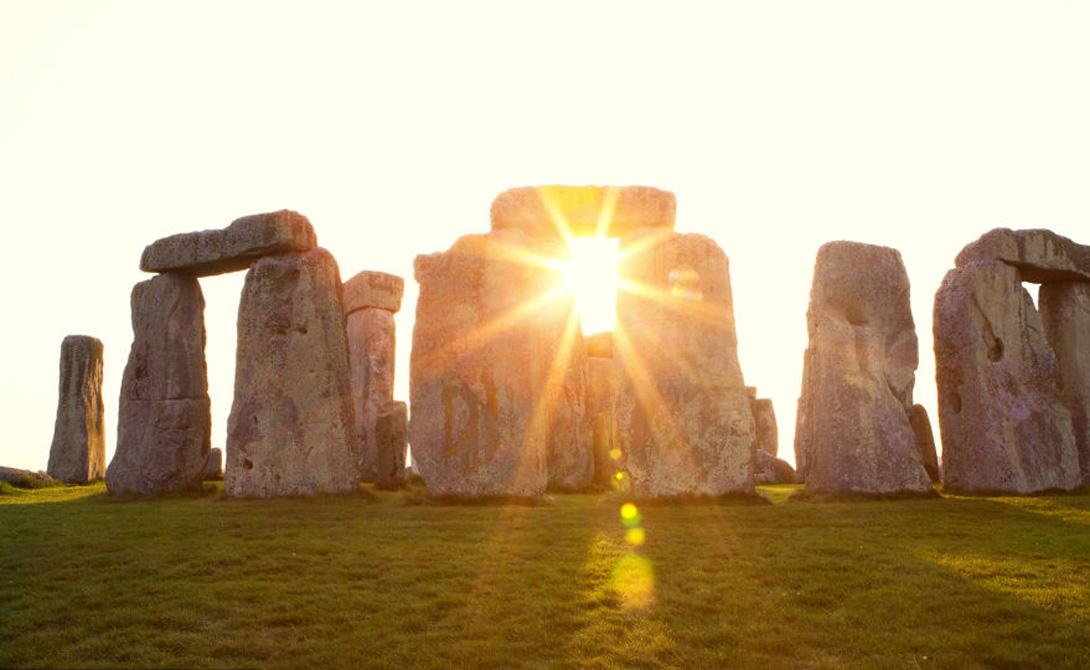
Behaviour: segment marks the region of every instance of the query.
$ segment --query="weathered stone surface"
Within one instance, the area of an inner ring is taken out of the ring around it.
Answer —
[[[915,370],[918,362],[917,340],[911,312],[908,277],[898,250],[866,244],[839,241],[825,244],[818,250],[808,312],[809,345],[805,357],[796,450],[803,453],[797,462],[810,492],[879,494],[931,492],[932,486],[923,464],[910,423]]]
[[[594,464],[593,484],[600,487],[610,486],[614,484],[622,456],[616,448],[614,411],[613,407],[614,389],[616,382],[616,372],[611,358],[590,356],[586,361],[587,380],[586,393],[586,412],[591,433],[591,442]]]
[[[104,408],[102,398],[103,368],[103,343],[92,336],[71,335],[64,338],[61,348],[58,406],[47,471],[50,476],[65,483],[85,483],[105,476]]]
[[[1078,244],[1067,238],[1045,229],[1016,230],[997,228],[984,234],[976,241],[966,246],[956,258],[956,267],[964,267],[975,262],[998,260],[1018,268],[1022,280],[1037,283],[1057,281],[1090,281],[1090,247]]]
[[[574,301],[569,297],[554,299],[540,315],[544,354],[549,364],[543,400],[548,414],[547,457],[548,489],[555,491],[582,491],[590,488],[594,478],[593,427],[586,408],[587,360],[585,341],[575,318],[569,318],[574,308]]]
[[[392,490],[399,489],[404,479],[408,442],[408,410],[405,402],[391,401],[381,407],[375,419],[376,456],[377,456],[375,484],[381,489]]]
[[[602,332],[590,335],[585,338],[587,357],[612,358],[613,354],[613,332]]]
[[[915,403],[910,419],[910,424],[916,439],[917,446],[920,452],[924,467],[932,483],[936,483],[942,480],[932,426],[926,409],[921,405]]]
[[[344,303],[346,314],[369,308],[376,308],[395,313],[400,310],[404,289],[404,279],[400,276],[374,271],[361,271],[344,283]]]
[[[114,456],[106,472],[105,482],[109,492],[146,494],[184,490],[199,487],[204,463],[210,447],[211,418],[205,358],[204,300],[197,278],[167,272],[137,284],[133,289],[131,303],[134,338],[122,381],[118,425],[118,439]]]
[[[37,484],[59,484],[60,482],[44,472],[36,472],[22,469],[0,466],[0,481],[20,487],[31,481]]]
[[[236,220],[226,228],[179,234],[160,239],[145,248],[140,261],[140,269],[147,272],[172,272],[197,276],[208,276],[247,269],[254,260],[266,256],[291,252],[301,252],[317,247],[316,235],[308,219],[301,214],[288,210],[279,211],[242,217]]]
[[[676,213],[676,198],[673,193],[646,186],[570,186],[550,185],[545,186],[513,188],[498,194],[491,207],[491,223],[493,231],[510,229],[519,230],[537,238],[560,237],[565,228],[574,236],[591,236],[597,234],[601,225],[607,237],[622,237],[640,228],[647,227],[673,231]]]
[[[618,440],[633,495],[644,498],[753,492],[755,425],[737,355],[737,343],[727,257],[714,241],[702,235],[683,235],[646,229],[621,239],[620,279],[651,288],[655,295],[623,291],[618,295],[614,355],[617,378],[615,401]]]
[[[354,411],[360,473],[362,481],[375,481],[378,476],[378,457],[376,435],[376,421],[383,406],[393,400],[396,338],[394,315],[389,311],[377,308],[368,308],[351,312],[346,318],[346,329],[348,342],[350,375]]]
[[[1056,358],[1044,335],[1044,327],[1028,293],[1021,287],[1019,270],[1001,261],[971,263],[948,272],[936,294],[933,319],[944,486],[952,490],[975,493],[1030,494],[1054,489],[1069,490],[1079,485],[1079,468],[1070,412],[1059,403]]]
[[[1039,304],[1046,337],[1056,357],[1058,368],[1059,398],[1072,415],[1073,431],[1080,464],[1081,481],[1085,485],[1090,485],[1090,282],[1062,282],[1045,284],[1040,289]]]
[[[202,472],[202,480],[217,480],[223,477],[223,456],[222,449],[218,448],[212,448],[208,454]]]
[[[547,480],[546,460],[549,413],[545,397],[551,345],[542,334],[553,330],[541,328],[538,296],[548,291],[548,281],[535,266],[520,262],[513,250],[532,250],[532,239],[517,231],[499,231],[484,235],[470,235],[459,238],[447,252],[416,257],[415,276],[420,285],[414,327],[410,371],[410,436],[414,462],[432,495],[467,497],[508,496],[532,497],[544,494]]]
[[[337,263],[328,251],[318,248],[307,252],[262,258],[252,265],[246,277],[239,309],[235,395],[228,423],[226,482],[225,488],[228,495],[264,497],[352,492],[358,487],[359,475],[341,283]]]
[[[778,426],[772,400],[765,398],[752,398],[751,403],[751,410],[754,416],[755,426],[756,448],[774,456],[778,454]]]
[[[795,469],[788,463],[759,448],[756,453],[754,481],[759,484],[792,484],[797,482],[797,475]]]

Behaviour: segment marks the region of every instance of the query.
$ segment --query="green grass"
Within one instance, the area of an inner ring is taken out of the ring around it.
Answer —
[[[200,497],[114,501],[98,485],[0,494],[0,667],[525,668],[1090,668],[1090,495],[1032,498],[961,498],[844,503],[790,501],[797,487],[762,487],[772,505],[643,505],[631,523],[646,533],[643,547],[629,545],[617,494],[557,496],[546,506],[438,506],[422,504],[419,492],[385,493],[366,489],[356,496],[307,500],[236,501],[221,497],[222,484]]]

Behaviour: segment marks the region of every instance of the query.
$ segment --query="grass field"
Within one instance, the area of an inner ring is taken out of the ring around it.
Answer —
[[[615,494],[558,496],[546,506],[428,506],[417,492],[382,493],[365,489],[352,497],[238,502],[214,492],[198,497],[127,501],[111,500],[101,486],[5,491],[0,496],[0,667],[549,668],[1090,668],[1090,496],[973,499],[953,497],[889,502],[826,503],[789,501],[790,486],[761,489],[776,504],[737,506],[644,505],[634,510]]]

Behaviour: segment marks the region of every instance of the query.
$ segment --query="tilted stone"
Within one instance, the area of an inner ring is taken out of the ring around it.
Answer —
[[[408,445],[408,411],[405,402],[391,401],[380,407],[375,420],[376,460],[376,484],[379,489],[396,490],[403,483]]]
[[[263,258],[253,263],[246,277],[239,309],[235,395],[228,423],[225,489],[229,495],[265,497],[353,492],[360,483],[342,297],[342,286],[336,261],[326,249],[317,248],[310,251]]]
[[[1079,459],[1082,484],[1090,486],[1090,282],[1062,282],[1045,284],[1041,287],[1039,295],[1040,314],[1043,322],[1046,337],[1056,356],[1058,368],[1059,397],[1064,406],[1071,412],[1074,436]]]
[[[1001,493],[1023,495],[1052,490],[1069,490],[1079,485],[1079,465],[1070,412],[1059,402],[1058,373],[1055,355],[1045,338],[1042,321],[1028,293],[1022,288],[1019,270],[998,260],[970,264],[948,271],[936,295],[933,321],[941,440],[943,447],[943,482],[946,489],[972,493]]]
[[[375,431],[377,418],[383,407],[393,400],[396,338],[394,316],[392,312],[377,308],[368,308],[351,312],[346,319],[346,329],[349,352],[349,366],[355,421],[360,473],[363,481],[375,481],[378,476],[378,445]]]
[[[933,483],[938,483],[941,479],[941,473],[937,454],[937,450],[932,427],[927,411],[922,405],[915,404],[910,418],[910,422],[923,463],[926,472]]]
[[[358,310],[373,308],[383,309],[394,314],[400,310],[404,289],[404,279],[400,276],[374,271],[361,271],[345,282],[344,287],[344,302],[346,314],[350,314]]]
[[[897,249],[852,242],[837,241],[822,245],[817,254],[807,319],[809,342],[805,357],[799,416],[796,428],[796,450],[803,452],[797,460],[808,490],[815,492],[877,494],[931,492],[932,486],[923,464],[910,423],[915,370],[918,362],[917,340],[911,312],[908,277]]]
[[[1021,280],[1039,283],[1074,280],[1079,281],[1090,281],[1090,246],[1080,245],[1065,237],[1046,229],[1013,230],[1005,228],[997,228],[986,233],[974,242],[966,246],[957,256],[956,267],[963,267],[975,262],[998,260],[1019,268]]]
[[[64,338],[61,348],[59,394],[58,406],[47,471],[50,476],[65,483],[85,483],[104,476],[106,467],[105,458],[104,411],[102,396],[103,370],[103,343],[92,336],[71,335]]]
[[[544,186],[512,188],[499,194],[491,205],[491,218],[492,230],[517,229],[537,238],[553,238],[566,235],[621,237],[646,226],[672,232],[676,214],[676,196],[671,192],[644,186],[571,186],[549,185]]]
[[[753,492],[755,425],[737,354],[737,342],[727,257],[714,241],[704,236],[642,231],[622,239],[618,277],[650,289],[646,292],[620,292],[617,298],[617,328],[615,332],[614,359],[617,376],[615,407],[618,440],[632,492],[635,497],[711,496]]]
[[[432,495],[466,497],[510,496],[531,497],[545,493],[549,411],[540,400],[546,396],[551,343],[542,340],[555,329],[542,327],[536,298],[547,292],[549,281],[541,269],[518,258],[535,247],[531,239],[518,231],[499,231],[483,235],[469,235],[459,238],[447,252],[416,257],[415,276],[420,285],[413,335],[410,371],[410,438],[415,464]]]
[[[211,420],[205,357],[204,300],[197,278],[168,272],[137,284],[133,289],[131,302],[134,339],[122,380],[118,425],[118,439],[114,456],[106,472],[105,482],[109,492],[147,494],[185,490],[199,487],[203,468],[210,446]]]
[[[173,272],[198,276],[207,276],[245,270],[258,258],[282,253],[307,251],[317,246],[316,235],[308,219],[301,214],[288,210],[280,210],[275,212],[246,216],[236,220],[226,228],[179,234],[160,239],[145,248],[140,261],[140,269],[147,272]]]

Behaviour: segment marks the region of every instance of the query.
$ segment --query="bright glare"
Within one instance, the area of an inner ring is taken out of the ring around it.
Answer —
[[[619,240],[600,237],[578,237],[571,239],[569,260],[564,266],[561,288],[574,296],[576,309],[580,317],[583,334],[589,334],[615,330],[615,301],[618,284],[617,277],[617,267]]]

